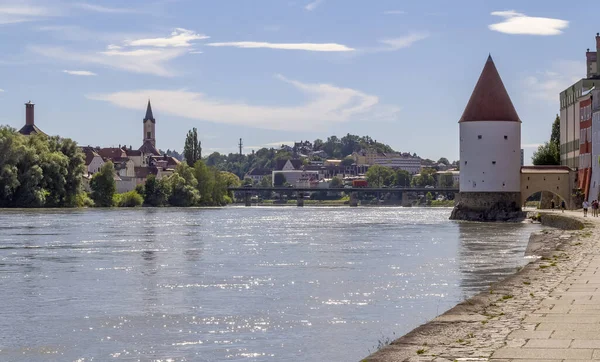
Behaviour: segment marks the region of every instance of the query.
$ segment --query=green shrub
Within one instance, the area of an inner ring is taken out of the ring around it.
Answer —
[[[76,206],[79,207],[93,207],[94,205],[94,201],[90,198],[88,194],[84,192],[82,192],[76,195]]]
[[[142,206],[144,201],[142,196],[135,191],[131,191],[124,193],[115,195],[116,197],[115,204],[119,207],[137,207]]]

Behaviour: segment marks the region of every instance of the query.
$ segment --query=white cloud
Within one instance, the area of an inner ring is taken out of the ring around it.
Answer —
[[[401,37],[385,39],[378,41],[383,44],[387,47],[375,49],[382,51],[390,51],[397,50],[410,47],[415,43],[421,40],[423,40],[429,37],[429,35],[425,33],[411,33]]]
[[[227,47],[250,48],[266,48],[273,49],[294,50],[298,50],[322,52],[345,52],[354,51],[354,49],[341,44],[331,43],[279,43],[257,42],[243,41],[245,42],[231,42],[209,43],[206,45],[214,47]]]
[[[287,79],[282,76],[277,76],[280,80],[294,87],[309,99],[302,104],[295,106],[270,106],[254,105],[241,101],[212,98],[204,94],[182,90],[146,90],[124,91],[106,94],[87,95],[89,99],[106,101],[123,108],[136,109],[150,97],[155,108],[172,115],[218,123],[241,125],[265,129],[284,130],[313,130],[317,127],[323,128],[331,124],[347,122],[353,120],[367,120],[372,121],[380,119],[397,120],[399,108],[380,104],[378,97],[348,88],[343,88],[328,84],[309,84]]]
[[[97,74],[90,71],[80,70],[63,70],[63,72],[71,75],[82,76],[96,76]]]
[[[552,65],[551,70],[536,73],[535,75],[526,76],[523,81],[523,87],[526,97],[536,100],[543,100],[553,104],[558,108],[559,102],[559,94],[575,82],[584,77],[585,63],[578,61],[563,61],[555,61]]]
[[[0,93],[5,92],[3,89],[0,89]]]
[[[505,18],[503,22],[489,25],[489,29],[507,34],[534,35],[557,35],[562,33],[562,30],[567,28],[569,24],[569,21],[559,19],[536,17],[531,17],[513,10],[509,10],[505,11],[496,11],[491,13],[491,15]]]
[[[167,68],[167,63],[176,58],[186,54],[186,49],[172,48],[174,49],[144,49],[128,50],[110,49],[100,52],[90,52],[86,53],[71,51],[59,47],[41,46],[30,46],[29,50],[46,57],[68,62],[74,62],[80,64],[89,64],[102,65],[117,69],[125,70],[138,73],[154,74],[160,76],[174,76],[175,72]]]
[[[316,0],[306,5],[305,8],[308,11],[312,11],[318,7],[324,0]]]
[[[77,3],[73,5],[74,7],[89,11],[103,13],[134,13],[139,12],[133,9],[121,8],[117,8],[107,7],[99,5],[84,3]]]
[[[177,28],[172,32],[170,37],[157,38],[139,39],[131,41],[126,42],[126,45],[133,46],[165,47],[187,47],[192,46],[191,41],[197,40],[201,40],[209,38],[209,37],[203,34],[198,34],[193,32],[193,31],[181,28]]]
[[[199,51],[192,50],[194,51],[189,51],[189,54],[202,54],[205,52]]]
[[[399,10],[386,10],[388,11],[384,11],[383,14],[388,15],[400,15],[405,14],[405,11]]]
[[[59,11],[52,8],[25,4],[17,2],[8,3],[0,3],[0,25],[7,24],[12,24],[33,21],[49,17],[60,15]]]

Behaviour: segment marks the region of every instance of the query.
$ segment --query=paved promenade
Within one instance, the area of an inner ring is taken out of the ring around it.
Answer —
[[[589,236],[591,242],[585,256],[581,255],[576,266],[557,286],[548,297],[541,301],[534,312],[523,320],[522,328],[512,332],[508,335],[505,346],[495,351],[489,360],[498,362],[505,361],[583,361],[600,360],[600,218],[588,217],[584,219],[595,224],[587,227],[592,234],[584,234],[584,238]],[[565,212],[571,216],[582,218],[582,212]]]
[[[548,229],[540,236],[547,249],[541,251],[542,259],[530,264],[514,276],[494,286],[490,290],[467,301],[395,341],[391,345],[363,360],[373,362],[428,361],[434,362],[475,361],[507,362],[512,361],[583,361],[600,360],[600,218],[583,218],[581,212],[553,212],[585,221],[585,230],[567,231]]]

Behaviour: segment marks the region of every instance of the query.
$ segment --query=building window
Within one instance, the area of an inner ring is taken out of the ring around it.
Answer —
[[[495,165],[496,163],[496,161],[492,161],[492,164]]]
[[[478,135],[478,139],[482,139],[482,135]]]
[[[467,161],[465,161],[464,164],[467,165]]]
[[[151,132],[147,132],[147,137],[145,138],[150,139],[151,137]]]
[[[508,136],[506,135],[504,135],[504,139],[507,140],[508,138]]]

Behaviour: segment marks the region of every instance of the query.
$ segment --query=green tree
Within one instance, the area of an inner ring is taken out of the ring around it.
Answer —
[[[273,183],[275,187],[282,187],[287,181],[285,175],[282,173],[278,172],[277,174],[276,172],[273,178]]]
[[[144,201],[146,205],[156,207],[167,206],[171,195],[171,190],[170,177],[164,177],[159,180],[153,175],[150,175],[146,180],[145,186],[145,190]]]
[[[395,186],[404,187],[409,187],[411,183],[411,176],[409,172],[404,170],[399,169],[395,171],[394,180],[394,184]]]
[[[272,177],[268,175],[265,175],[261,180],[259,185],[261,186],[259,187],[272,187]]]
[[[439,177],[439,186],[449,188],[454,186],[454,181],[453,174],[449,172],[447,173],[441,174],[437,177]]]
[[[552,126],[550,141],[543,144],[539,146],[537,150],[532,157],[532,161],[534,165],[561,165],[560,156],[560,118],[557,114]]]
[[[374,165],[369,167],[368,171],[366,172],[365,176],[369,184],[374,187],[378,187],[389,186],[393,185],[395,176],[394,172],[391,168],[378,165]]]
[[[343,180],[339,177],[335,176],[337,177],[333,177],[329,185],[330,188],[342,188],[344,185]]]
[[[444,157],[440,158],[437,162],[439,165],[440,163],[445,165],[448,166],[450,165],[450,163],[447,158]]]
[[[90,182],[90,187],[92,191],[92,195],[91,196],[94,201],[95,206],[102,207],[113,207],[114,197],[116,190],[115,173],[114,164],[108,160],[92,178]]]
[[[248,177],[246,177],[243,182],[243,186],[248,186],[248,185],[252,186],[254,183],[253,179]]]
[[[116,195],[117,202],[116,205],[120,207],[138,207],[143,205],[144,201],[143,197],[134,190],[128,192]]]
[[[557,114],[552,126],[551,136],[550,141],[560,146],[560,118],[558,114]]]
[[[201,198],[200,203],[203,205],[212,205],[213,203],[212,197],[215,184],[215,174],[210,167],[207,166],[202,160],[198,160],[194,165],[194,173],[195,177],[198,182],[197,187]]]
[[[532,161],[534,165],[560,165],[560,153],[559,146],[554,142],[547,142],[539,146],[537,150],[532,157]]]
[[[345,167],[347,167],[352,166],[355,162],[354,158],[350,156],[346,156],[341,162],[341,165]]]
[[[201,153],[202,150],[201,145],[201,141],[198,140],[197,134],[197,130],[198,129],[194,128],[189,131],[186,137],[184,148],[184,157],[186,161],[189,166],[194,166],[195,163],[202,158]]]

